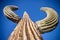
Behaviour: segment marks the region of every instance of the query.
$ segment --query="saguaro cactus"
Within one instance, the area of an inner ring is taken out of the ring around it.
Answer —
[[[6,6],[3,11],[6,17],[16,23],[18,23],[16,27],[9,37],[8,40],[43,40],[43,38],[41,36],[42,33],[45,33],[50,31],[54,29],[56,26],[58,22],[58,17],[57,13],[54,9],[47,7],[42,7],[41,10],[47,13],[47,17],[42,20],[34,22],[32,21],[26,11],[25,10],[24,14],[22,18],[20,18],[12,11],[17,9],[17,6],[13,6],[9,5],[11,6]]]

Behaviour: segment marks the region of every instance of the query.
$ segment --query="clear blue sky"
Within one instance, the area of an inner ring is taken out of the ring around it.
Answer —
[[[18,15],[20,15],[18,16],[22,18],[24,11],[26,11],[29,15],[31,19],[35,22],[38,20],[41,20],[46,17],[46,16],[45,12],[40,11],[40,8],[43,7],[50,7],[54,9],[58,12],[59,18],[59,22],[56,29],[50,32],[43,34],[42,35],[43,39],[46,40],[60,40],[60,1],[58,0],[28,0],[30,1],[26,0],[0,0],[0,40],[7,40],[9,36],[17,24],[15,23],[14,23],[6,18],[3,13],[3,8],[7,5],[14,5],[18,6],[18,10],[17,11],[13,11]]]

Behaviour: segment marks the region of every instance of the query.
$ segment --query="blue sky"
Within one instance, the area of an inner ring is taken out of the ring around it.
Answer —
[[[50,7],[54,9],[58,12],[59,18],[59,22],[56,29],[50,32],[43,34],[42,35],[43,39],[46,40],[60,40],[60,26],[59,28],[60,24],[60,1],[58,0],[0,0],[0,40],[7,40],[9,36],[17,24],[15,23],[14,23],[5,17],[3,13],[3,8],[8,5],[14,5],[18,6],[18,10],[17,11],[13,11],[18,15],[20,15],[18,16],[22,18],[24,11],[26,11],[29,15],[30,17],[33,21],[34,22],[38,21],[36,20],[41,20],[46,17],[46,16],[45,12],[40,11],[40,8],[43,7]]]

